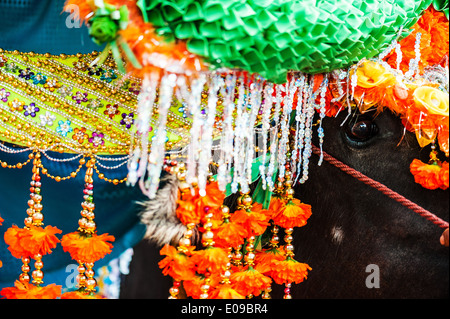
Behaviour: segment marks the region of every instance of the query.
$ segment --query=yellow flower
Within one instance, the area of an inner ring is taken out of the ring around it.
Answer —
[[[413,96],[415,102],[417,106],[426,109],[427,113],[442,116],[449,116],[449,96],[440,90],[429,86],[423,86],[418,88],[414,91]]]
[[[394,76],[384,68],[381,64],[370,61],[366,61],[356,70],[357,80],[357,85],[362,88],[366,88],[366,89],[380,86],[381,85],[388,86],[386,85],[394,84],[396,80]]]

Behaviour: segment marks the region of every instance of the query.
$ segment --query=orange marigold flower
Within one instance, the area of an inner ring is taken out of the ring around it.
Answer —
[[[262,273],[266,275],[270,275],[274,261],[280,261],[285,259],[285,252],[283,248],[268,248],[270,249],[265,249],[256,253],[255,258],[256,269],[257,269]]]
[[[183,281],[183,286],[185,290],[187,296],[192,298],[195,299],[200,299],[201,294],[203,293],[201,289],[201,286],[205,284],[205,277],[201,275],[196,275],[194,276],[188,280]],[[211,287],[215,287],[219,284],[221,280],[220,275],[210,274],[212,275],[208,277],[209,279],[209,286]]]
[[[61,291],[62,287],[54,284],[51,284],[43,287],[39,287],[29,283],[23,283],[17,280],[16,279],[14,287],[10,287],[4,288],[0,291],[0,295],[1,295],[7,299],[56,299],[61,295]]]
[[[193,196],[189,194],[183,194],[183,198],[179,198],[177,201],[177,205],[176,214],[178,218],[184,225],[188,225],[190,223],[199,224],[202,216],[200,210],[198,210],[196,203],[196,199],[199,195]]]
[[[158,263],[159,267],[164,270],[161,272],[166,276],[168,275],[175,280],[179,281],[184,280],[188,280],[194,277],[195,273],[193,269],[194,265],[193,263],[187,255],[179,251],[174,247],[167,244],[161,249],[160,254],[166,257]],[[189,247],[191,253],[195,247]]]
[[[424,13],[412,28],[412,31],[409,36],[400,41],[400,44],[403,57],[400,67],[403,72],[409,71],[409,61],[413,58],[415,58],[415,50],[416,36],[419,31],[422,35],[420,48],[421,50],[421,57],[419,63],[419,69],[422,74],[426,66],[440,64],[443,57],[448,54],[449,40],[449,34],[448,21],[443,12],[437,11],[431,5]],[[395,69],[397,64],[396,60],[396,52],[393,50],[384,60],[388,62]]]
[[[306,225],[307,221],[311,215],[311,206],[303,203],[297,199],[290,199],[284,206],[280,207],[278,211],[272,218],[275,224],[281,227],[286,228],[302,227],[302,226]]]
[[[277,213],[282,206],[284,206],[286,201],[283,199],[279,197],[273,196],[270,202],[268,212],[271,218]]]
[[[442,168],[440,172],[440,176],[441,182],[442,183],[441,188],[444,189],[444,190],[449,188],[449,163],[447,162],[443,162],[442,164]]]
[[[99,295],[95,294],[88,294],[78,291],[71,291],[73,292],[68,292],[64,293],[61,295],[61,299],[105,299],[105,298]]]
[[[242,295],[246,296],[250,295],[259,296],[261,292],[270,287],[272,279],[264,275],[254,268],[252,267],[245,267],[242,271],[233,273],[230,277],[231,282],[233,287],[236,291]]]
[[[24,250],[20,244],[20,238],[26,235],[26,229],[13,225],[13,226],[7,229],[4,235],[4,239],[6,244],[9,245],[8,249],[15,258],[29,257],[29,256],[26,255]]]
[[[215,182],[209,182],[206,186],[205,190],[206,192],[205,196],[200,196],[196,197],[195,201],[199,211],[203,214],[205,208],[207,207],[212,213],[218,212],[222,205],[225,198],[225,193],[219,189],[218,182],[214,181]]]
[[[204,277],[196,275],[193,275],[190,280],[184,280],[183,282],[183,286],[185,290],[187,296],[192,298],[195,299],[200,299],[200,294],[201,296],[202,292],[200,288],[201,286],[204,282]]]
[[[445,184],[445,176],[443,181],[441,177],[442,166],[437,163],[430,164],[426,164],[421,161],[417,159],[414,159],[410,166],[410,170],[414,177],[416,183],[420,184],[423,187],[427,189],[434,190],[439,188],[446,189],[448,188],[448,180],[447,183],[447,187]],[[444,175],[445,173],[445,167],[444,169]],[[448,179],[448,173],[447,176]]]
[[[8,248],[13,256],[17,258],[28,257],[32,257],[37,254],[44,255],[49,254],[56,246],[61,241],[54,234],[60,234],[63,232],[57,228],[52,226],[48,226],[44,228],[35,226],[31,226],[29,229],[25,228],[20,228],[14,225],[6,231],[4,237],[5,241],[9,246]]]
[[[241,225],[236,223],[230,222],[224,222],[215,232],[214,240],[217,247],[221,247],[225,248],[230,247],[236,247],[244,244],[245,239],[247,235],[246,229]]]
[[[240,225],[248,232],[246,237],[253,236],[257,236],[262,235],[270,224],[269,222],[270,218],[269,214],[265,214],[266,210],[258,209],[263,206],[260,204],[253,204],[253,207],[251,211],[241,210],[237,210],[232,216],[230,220],[235,223]]]
[[[215,247],[209,247],[198,251],[194,251],[190,261],[196,266],[196,272],[200,274],[213,273],[220,273],[226,270],[226,266],[229,261],[228,255],[227,251],[221,248]]]
[[[299,262],[291,258],[286,258],[288,259],[280,261],[278,260],[273,261],[273,265],[271,275],[272,279],[279,285],[290,283],[300,283],[307,279],[308,271],[313,269],[309,265]]]
[[[99,260],[103,258],[110,253],[113,246],[109,241],[113,241],[115,240],[114,236],[108,234],[96,235],[98,234],[93,234],[89,236],[83,234],[79,232],[73,232],[63,236],[61,243],[65,252],[69,252],[72,259],[85,263],[94,263]]]
[[[222,283],[215,289],[211,292],[210,299],[245,299],[245,296],[244,296],[240,294],[234,289],[233,288],[230,282],[226,282],[228,283]]]

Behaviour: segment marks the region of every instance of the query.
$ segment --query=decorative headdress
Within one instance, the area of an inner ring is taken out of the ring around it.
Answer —
[[[50,252],[59,241],[57,228],[40,226],[40,173],[59,181],[76,178],[82,167],[86,166],[84,197],[78,230],[62,237],[61,245],[79,264],[78,291],[62,295],[68,298],[95,297],[94,263],[110,252],[114,236],[97,234],[94,219],[93,174],[114,184],[138,185],[149,198],[141,219],[148,225],[146,237],[164,244],[160,266],[175,282],[170,291],[171,298],[178,298],[182,286],[188,296],[195,298],[243,298],[261,295],[269,299],[272,282],[286,286],[284,298],[289,299],[291,284],[304,281],[312,267],[294,260],[293,228],[305,226],[311,214],[310,206],[293,197],[295,184],[307,182],[313,134],[317,133],[321,150],[325,135],[321,121],[345,109],[365,112],[371,108],[392,110],[401,117],[406,129],[415,133],[421,146],[433,145],[430,163],[412,162],[411,169],[417,182],[429,189],[448,188],[448,162],[438,160],[438,147],[448,158],[448,1],[430,1],[338,1],[225,1],[67,0],[66,7],[75,7],[80,19],[86,23],[93,41],[107,46],[103,53],[58,55],[0,51],[0,139],[22,147],[19,152],[31,152],[30,161],[13,165],[1,161],[1,167],[20,168],[33,160],[32,194],[25,228],[11,227],[5,238],[13,255],[23,261],[22,273],[14,288],[6,288],[0,293],[7,297],[57,297],[61,294],[55,286],[42,287],[42,256]],[[81,158],[79,168],[65,177],[51,175],[38,158],[47,151],[74,153],[73,161]],[[127,164],[129,174],[122,179],[110,179],[104,172]],[[238,194],[237,211],[231,212],[222,201],[231,194]],[[109,155],[121,155],[114,167],[101,164]],[[28,274],[30,258],[36,259],[32,285]],[[43,233],[38,245],[29,245],[34,232]],[[1,143],[0,150],[12,153],[19,151]],[[198,237],[204,247],[199,249],[191,242]],[[38,251],[28,252],[29,247],[44,247]],[[251,185],[256,182],[257,186],[251,197]]]

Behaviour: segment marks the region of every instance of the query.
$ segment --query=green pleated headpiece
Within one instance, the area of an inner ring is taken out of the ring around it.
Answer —
[[[160,34],[166,36],[168,40],[185,40],[189,51],[201,56],[213,67],[239,68],[252,73],[256,73],[275,83],[284,83],[289,69],[312,74],[327,72],[352,65],[362,59],[374,57],[387,47],[403,28],[403,36],[409,35],[409,30],[432,1],[396,0],[341,1],[333,0],[209,0],[139,0],[138,4],[146,21],[152,23]]]

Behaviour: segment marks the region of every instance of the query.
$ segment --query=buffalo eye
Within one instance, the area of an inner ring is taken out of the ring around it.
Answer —
[[[345,133],[345,137],[350,146],[357,147],[359,148],[367,146],[378,133],[379,131],[378,127],[374,121],[370,119],[357,119],[350,122],[346,125],[344,133]]]

